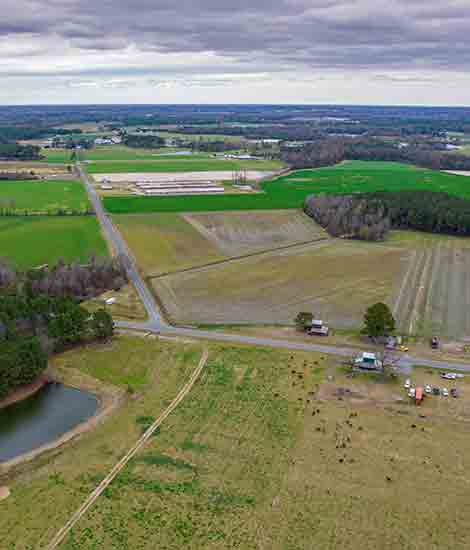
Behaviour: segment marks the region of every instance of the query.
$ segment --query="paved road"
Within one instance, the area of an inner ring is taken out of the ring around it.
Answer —
[[[117,253],[122,255],[128,259],[127,271],[129,279],[134,285],[148,314],[149,321],[144,323],[124,322],[115,322],[118,328],[137,330],[142,330],[154,333],[184,337],[259,346],[317,352],[350,358],[362,352],[356,348],[316,344],[269,338],[255,337],[238,334],[228,334],[216,331],[209,331],[169,326],[164,320],[152,295],[140,275],[134,258],[120,234],[105,212],[99,198],[82,166],[77,162],[77,168],[85,185],[91,201],[106,237]],[[397,366],[403,369],[408,369],[414,365],[420,365],[436,369],[450,369],[463,372],[470,372],[470,364],[455,363],[428,359],[403,354],[398,360]]]
[[[138,272],[137,264],[134,258],[121,235],[105,212],[100,199],[97,194],[86,172],[78,162],[76,166],[84,183],[90,199],[105,236],[108,241],[114,249],[115,253],[127,259],[126,266],[127,276],[136,289],[143,304],[147,312],[148,316],[154,327],[158,327],[164,324],[164,322],[152,294],[148,289],[145,283]]]
[[[351,358],[360,354],[362,350],[356,348],[308,343],[298,341],[263,337],[256,337],[239,334],[230,334],[217,331],[209,331],[187,328],[183,328],[166,325],[156,325],[151,322],[140,323],[116,321],[117,328],[150,332],[170,336],[184,337],[256,346],[316,352],[335,355],[347,358]],[[435,369],[449,369],[462,372],[470,372],[470,364],[459,363],[435,360],[407,354],[401,354],[397,357],[396,366],[405,370],[417,365],[424,366]]]

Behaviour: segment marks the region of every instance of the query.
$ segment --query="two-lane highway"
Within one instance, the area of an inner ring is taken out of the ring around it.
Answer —
[[[359,354],[362,350],[340,346],[326,345],[289,340],[261,337],[256,337],[239,334],[229,334],[217,331],[210,331],[170,326],[164,320],[152,294],[147,287],[138,270],[136,261],[119,232],[105,212],[101,202],[86,172],[78,162],[77,168],[84,183],[93,206],[106,238],[117,253],[128,259],[125,263],[129,280],[133,283],[148,314],[149,321],[141,323],[121,321],[116,322],[117,328],[145,331],[165,335],[225,342],[236,344],[316,352],[337,355],[342,357],[349,358]],[[470,372],[470,364],[457,363],[435,360],[402,354],[397,360],[396,366],[403,368],[409,368],[415,365],[420,365],[435,369],[450,369],[463,372]]]
[[[105,237],[113,248],[116,254],[124,258],[128,279],[134,285],[145,308],[153,328],[157,331],[160,326],[165,323],[156,304],[154,298],[139,273],[136,260],[130,251],[121,235],[105,212],[100,199],[95,190],[86,172],[83,168],[80,163],[76,163],[77,169],[85,186],[94,210],[103,230]]]

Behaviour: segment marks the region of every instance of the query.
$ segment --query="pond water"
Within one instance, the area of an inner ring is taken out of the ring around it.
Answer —
[[[24,400],[11,405],[0,410],[0,462],[7,461],[55,440],[95,414],[99,404],[97,399],[93,394],[65,386],[59,383],[48,383],[35,394]]]

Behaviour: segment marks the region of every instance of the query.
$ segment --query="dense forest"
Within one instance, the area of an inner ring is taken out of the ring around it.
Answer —
[[[383,240],[390,228],[390,222],[386,208],[380,201],[371,199],[367,196],[347,195],[321,195],[308,197],[305,204],[305,212],[329,232],[331,236],[353,238],[372,241]]]
[[[163,147],[165,144],[165,140],[159,136],[146,134],[126,134],[123,138],[123,144],[129,147],[136,148],[146,148],[150,149],[155,148],[155,149]]]
[[[320,167],[336,164],[344,160],[387,161],[408,163],[436,170],[470,170],[470,157],[453,153],[449,153],[434,149],[431,145],[409,143],[405,146],[400,146],[374,138],[367,138],[347,139],[335,137],[336,138],[323,139],[295,148],[281,148],[281,159],[295,169]]]
[[[106,310],[101,309],[91,314],[80,305],[81,300],[110,288],[115,288],[125,283],[125,277],[118,261],[106,261],[100,262],[93,260],[86,266],[60,264],[51,270],[34,270],[24,273],[20,273],[4,265],[0,265],[0,398],[20,385],[30,383],[46,369],[48,354],[94,339],[107,339],[113,334],[114,324],[111,316]]]
[[[305,212],[323,226],[331,235],[368,240],[383,240],[389,229],[411,229],[429,232],[466,236],[470,235],[470,201],[448,195],[429,191],[403,191],[401,192],[384,192],[349,195],[321,195],[308,197],[305,204]]]

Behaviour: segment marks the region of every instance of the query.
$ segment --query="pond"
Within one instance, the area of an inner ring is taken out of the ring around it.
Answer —
[[[99,405],[97,398],[93,394],[65,386],[59,383],[48,383],[36,393],[28,398],[0,410],[0,462],[7,461],[52,442],[95,414]]]

